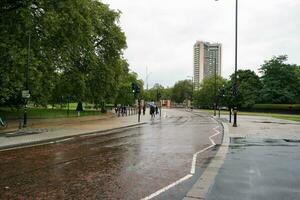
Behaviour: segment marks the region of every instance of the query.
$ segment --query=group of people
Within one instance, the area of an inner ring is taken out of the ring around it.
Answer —
[[[130,115],[137,114],[138,110],[136,108],[125,106],[119,106],[115,107],[115,113],[119,116],[125,116]],[[150,104],[149,106],[151,118],[154,118],[156,114],[157,116],[159,113],[159,109],[156,105],[152,105]],[[146,113],[146,107],[147,107],[145,103],[142,107],[142,114],[145,115]]]
[[[159,113],[159,108],[157,106],[151,105],[150,106],[150,112],[151,118],[154,118],[156,114],[157,116]]]
[[[122,106],[117,106],[115,109],[115,113],[119,116],[125,116],[134,114],[136,112],[134,108],[130,107]]]

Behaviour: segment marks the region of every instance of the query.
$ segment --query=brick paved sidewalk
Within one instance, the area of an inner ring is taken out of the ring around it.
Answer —
[[[18,130],[15,128],[11,128],[9,133],[3,134],[3,132],[0,136],[0,149],[5,149],[20,146],[28,145],[56,140],[63,139],[74,136],[91,133],[107,131],[109,130],[133,126],[146,123],[150,120],[150,115],[141,116],[141,121],[139,124],[137,121],[139,116],[135,115],[123,117],[117,117],[113,114],[110,113],[106,115],[85,117],[75,118],[62,119],[44,120],[40,120],[32,121],[31,127],[24,129]]]

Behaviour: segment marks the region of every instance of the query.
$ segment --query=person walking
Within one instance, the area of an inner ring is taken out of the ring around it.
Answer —
[[[150,112],[151,118],[152,120],[155,116],[155,110],[154,106],[151,105],[150,108]]]
[[[143,107],[143,115],[145,115],[146,109],[146,104],[144,104]]]
[[[159,113],[159,109],[157,105],[155,108],[155,114],[158,115]]]

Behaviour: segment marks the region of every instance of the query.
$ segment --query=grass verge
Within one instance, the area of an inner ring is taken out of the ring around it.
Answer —
[[[77,111],[75,110],[69,110],[69,112],[65,109],[55,109],[37,108],[28,108],[27,113],[29,119],[37,118],[42,119],[60,118],[73,117],[77,117]],[[17,110],[18,109],[4,108],[0,108],[0,116],[5,118],[8,119],[15,119],[23,117],[23,113],[24,113],[23,109]],[[92,110],[86,110],[82,112],[81,111],[80,116],[84,116],[97,115],[101,114],[100,111]]]
[[[282,114],[276,113],[258,112],[247,112],[239,111],[238,114],[241,115],[259,116],[273,117],[274,118],[283,119],[287,120],[296,121],[300,122],[300,115],[296,114]],[[221,115],[229,115],[229,112],[227,111],[221,111]],[[214,112],[213,110],[201,110],[207,112],[211,114],[215,113]],[[217,110],[217,114],[218,116],[218,112]]]

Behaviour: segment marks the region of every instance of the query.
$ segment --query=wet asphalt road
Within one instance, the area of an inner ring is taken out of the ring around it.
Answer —
[[[216,178],[215,183],[207,195],[206,199],[211,200],[296,200],[300,200],[300,141],[268,139],[258,139],[252,138],[250,139],[236,138],[231,140],[231,145],[224,164]]]
[[[192,157],[194,153],[210,145],[208,137],[214,134],[213,130],[218,124],[209,117],[196,115],[183,111],[177,111],[171,110],[166,117],[161,120],[156,119],[150,124],[104,135],[92,135],[81,137],[76,137],[70,140],[54,144],[0,152],[0,199],[141,199],[189,174],[191,167]],[[208,160],[215,154],[213,149],[198,156],[196,168],[196,175],[180,186],[179,190],[173,188],[157,197],[157,199],[181,199],[195,180],[200,175]],[[222,136],[220,135],[213,139],[217,143],[221,142]]]

